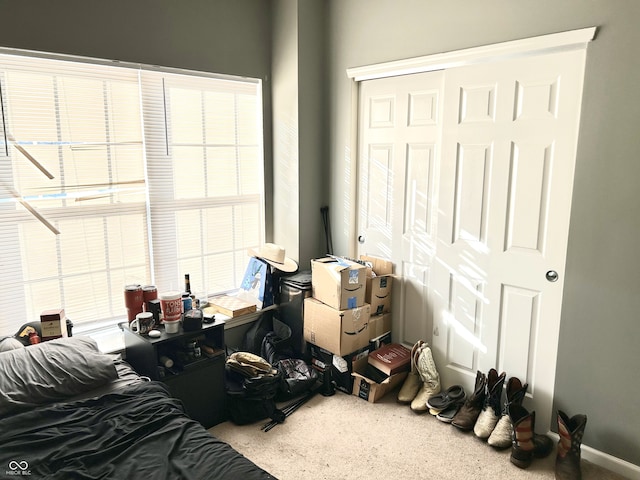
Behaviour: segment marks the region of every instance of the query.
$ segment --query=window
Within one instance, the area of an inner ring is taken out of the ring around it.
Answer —
[[[182,290],[187,272],[195,293],[211,294],[237,289],[247,263],[247,248],[260,246],[264,239],[264,200],[261,81],[185,72],[38,57],[0,53],[0,297],[4,309],[0,319],[0,334],[13,334],[23,322],[38,320],[42,310],[62,307],[72,322],[113,321],[125,318],[124,286],[130,284],[155,284],[159,290]]]

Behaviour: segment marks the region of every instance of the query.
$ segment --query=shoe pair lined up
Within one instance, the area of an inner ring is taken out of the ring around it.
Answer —
[[[509,416],[509,407],[513,405],[521,405],[528,387],[527,383],[523,384],[517,377],[509,378],[506,388],[506,401],[502,404],[502,394],[506,376],[505,372],[498,374],[497,370],[492,367],[486,375],[479,371],[477,372],[474,390],[452,419],[451,424],[462,430],[472,430],[478,438],[486,440],[488,444],[495,448],[501,449],[511,447],[513,430],[511,420]]]
[[[522,405],[529,383],[523,383],[516,377],[510,377],[506,384],[506,398],[502,404],[502,394],[506,376],[505,371],[499,374],[493,367],[486,375],[478,370],[473,391],[469,397],[461,385],[453,385],[442,392],[439,375],[429,345],[420,339],[411,349],[411,369],[398,394],[398,402],[410,405],[412,410],[417,413],[429,412],[441,421],[449,423],[462,430],[473,431],[478,438],[485,439],[490,446],[500,449],[511,447],[510,462],[521,468],[527,468],[534,458],[544,458],[553,451],[553,442],[548,436],[535,434],[535,412],[530,412]],[[557,411],[558,430],[560,439],[558,443],[555,474],[558,480],[581,480],[580,457],[581,444],[586,422],[586,415],[576,415],[571,418],[562,411]]]
[[[411,368],[398,394],[397,399],[399,403],[406,404],[410,404],[411,409],[417,413],[422,413],[428,411],[427,401],[431,396],[440,392],[441,388],[440,377],[433,358],[431,349],[427,343],[420,340],[411,348]]]

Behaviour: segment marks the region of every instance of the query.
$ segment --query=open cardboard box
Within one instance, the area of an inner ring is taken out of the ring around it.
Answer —
[[[361,264],[337,257],[327,257],[311,261],[312,277],[312,296],[322,302],[337,310],[345,310],[359,307],[365,304],[366,273],[367,268]]]
[[[352,394],[372,403],[378,402],[382,398],[388,393],[401,385],[409,373],[405,371],[396,374],[389,377],[380,384],[363,375],[368,362],[368,357],[364,357],[353,362],[353,370],[352,375],[354,378]]]
[[[365,295],[365,302],[371,304],[371,315],[386,313],[391,312],[391,306],[393,279],[393,265],[391,261],[377,257],[361,255],[359,259],[370,264],[372,268],[367,267]]]

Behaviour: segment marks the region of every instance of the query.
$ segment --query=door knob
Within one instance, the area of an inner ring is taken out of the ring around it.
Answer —
[[[554,270],[549,270],[546,274],[546,279],[550,282],[555,282],[557,281],[559,277],[558,273]]]
[[[359,235],[361,236],[358,236],[358,241],[360,244],[364,244],[365,240],[365,237],[363,235]]]

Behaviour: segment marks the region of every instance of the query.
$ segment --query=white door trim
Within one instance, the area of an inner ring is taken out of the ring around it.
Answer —
[[[596,26],[581,29],[551,34],[448,52],[352,68],[347,69],[347,76],[357,82],[365,80],[430,71],[494,61],[529,55],[536,55],[566,51],[585,49],[590,41],[595,38]]]

